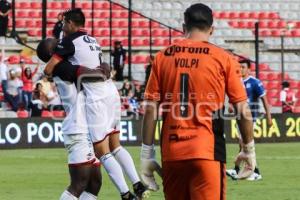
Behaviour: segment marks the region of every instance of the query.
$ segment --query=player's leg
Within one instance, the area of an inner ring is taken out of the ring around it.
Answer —
[[[199,159],[197,160],[193,160],[190,166],[190,170],[196,173],[191,177],[190,182],[190,193],[191,199],[202,199],[211,200],[220,199],[225,200],[226,198],[225,191],[226,193],[226,175],[225,164],[218,161],[204,160]]]
[[[145,186],[143,184],[140,179],[138,174],[133,160],[131,156],[127,150],[123,147],[121,146],[119,138],[119,132],[109,136],[109,141],[110,149],[112,153],[118,162],[121,166],[123,170],[132,183],[133,185],[133,189],[136,196],[140,198],[146,198],[149,196],[149,192]]]
[[[68,152],[69,171],[71,182],[66,191],[61,195],[61,200],[74,199],[78,198],[85,189],[87,188],[91,174],[92,166],[95,161],[95,156],[93,152],[91,141],[88,138],[87,134],[64,134],[64,140],[65,146]]]
[[[102,180],[101,169],[100,171],[101,164],[99,160],[97,159],[93,164],[90,175],[90,177],[88,185],[84,192],[82,193],[79,199],[80,200],[96,200],[102,184]]]

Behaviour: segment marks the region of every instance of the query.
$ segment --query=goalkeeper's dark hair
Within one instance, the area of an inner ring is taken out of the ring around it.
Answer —
[[[47,62],[51,59],[53,52],[57,42],[57,40],[53,38],[49,38],[42,40],[38,45],[36,51],[37,55],[39,59],[46,63]]]
[[[210,28],[212,27],[213,21],[213,13],[211,9],[207,6],[206,5],[201,3],[197,3],[192,5],[184,11],[184,21],[187,31],[191,31],[193,29],[198,29],[202,31],[206,31]]]
[[[73,23],[77,26],[81,26],[84,27],[85,25],[85,16],[81,9],[79,8],[74,8],[76,9],[72,9],[65,11],[63,14],[65,22],[66,21],[70,21],[75,22]]]
[[[241,64],[246,64],[249,69],[251,66],[251,61],[248,59],[243,59],[238,62]]]

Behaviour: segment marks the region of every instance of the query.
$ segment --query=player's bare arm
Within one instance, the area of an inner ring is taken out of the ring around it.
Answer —
[[[270,107],[266,96],[264,95],[265,96],[261,97],[261,99],[263,103],[264,108],[266,113],[267,122],[268,126],[270,126],[271,128],[272,124],[272,119],[270,109]]]
[[[145,114],[143,120],[142,131],[143,137],[143,144],[148,145],[153,145],[154,136],[156,124],[157,112],[158,103],[154,101],[146,101],[145,104]]]
[[[57,56],[52,56],[51,58],[45,67],[44,72],[45,74],[50,76],[50,74],[51,76],[55,67],[61,60],[56,57]]]

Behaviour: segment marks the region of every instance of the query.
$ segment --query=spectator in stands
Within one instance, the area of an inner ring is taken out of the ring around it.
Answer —
[[[7,101],[7,88],[8,72],[8,58],[4,58],[2,57],[0,65],[0,76],[2,88],[3,93],[5,101]]]
[[[50,92],[51,88],[51,83],[49,81],[49,77],[46,75],[42,76],[42,79],[38,81],[39,84],[40,82],[42,86],[42,90],[44,94],[48,94]]]
[[[141,85],[142,84],[137,83],[135,86],[134,97],[139,103],[143,100],[143,89]]]
[[[20,102],[21,104],[21,98],[20,89],[23,85],[21,80],[20,79],[16,77],[16,74],[14,70],[10,70],[9,72],[10,78],[7,83],[7,99],[8,103],[12,106],[12,110],[16,112],[18,110],[18,106]]]
[[[146,65],[145,70],[145,76],[146,74],[145,79],[145,85],[146,87],[149,78],[153,62],[154,58],[154,57],[155,56],[151,55],[150,54],[149,61],[148,65]]]
[[[25,62],[20,62],[21,70],[22,68],[21,78],[23,82],[22,95],[22,99],[24,103],[25,109],[28,110],[29,110],[29,105],[32,99],[33,83],[33,79],[32,81],[33,76],[37,73],[39,65],[36,66],[33,72],[31,72],[31,68],[30,67],[26,67]]]
[[[42,83],[37,83],[35,88],[34,91],[35,93],[36,91],[39,95],[38,96],[39,100],[40,100],[42,101],[44,105],[48,105],[48,99],[46,93],[44,91]]]
[[[283,88],[281,92],[280,93],[280,100],[282,103],[282,112],[285,113],[292,113],[294,112],[294,108],[296,100],[295,93],[289,88],[290,86],[289,82],[285,81],[281,83]]]
[[[114,57],[113,62],[115,76],[115,80],[118,81],[123,81],[123,70],[125,65],[126,57],[126,51],[122,46],[122,45],[121,41],[115,41],[114,45],[114,49],[112,50],[111,55]]]
[[[47,108],[47,104],[44,103],[40,98],[40,92],[38,90],[34,90],[33,93],[33,97],[31,103],[29,104],[30,112],[30,116],[33,117],[41,117],[42,113],[43,110]]]
[[[47,94],[48,106],[48,110],[52,111],[53,110],[63,110],[63,108],[62,103],[57,90],[56,86],[54,82],[52,82],[51,85],[51,89],[49,93]]]
[[[11,9],[11,4],[6,0],[0,0],[0,37],[5,37],[7,32],[8,24],[8,16]]]
[[[125,80],[121,89],[121,96],[128,97],[130,91],[132,91],[132,87],[131,83],[127,80]]]
[[[59,21],[56,22],[52,32],[54,38],[58,39],[62,39],[63,35],[62,26],[63,28],[63,14],[61,13],[59,13],[57,17],[57,20]]]
[[[138,114],[139,109],[139,105],[138,101],[134,98],[134,94],[133,91],[130,90],[128,94],[128,104],[129,106],[127,111],[127,115],[130,116],[137,116]]]

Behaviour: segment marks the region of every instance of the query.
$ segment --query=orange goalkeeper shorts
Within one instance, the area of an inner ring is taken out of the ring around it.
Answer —
[[[174,161],[163,162],[162,166],[163,174],[163,183],[165,198],[167,200],[225,200],[226,180],[226,175],[225,164],[218,161],[207,160],[197,159],[192,160]]]

